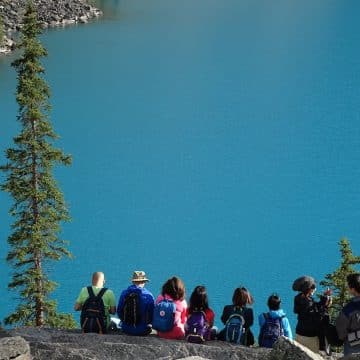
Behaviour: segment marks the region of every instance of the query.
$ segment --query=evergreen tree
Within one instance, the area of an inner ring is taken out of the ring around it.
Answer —
[[[66,246],[66,242],[59,238],[60,222],[70,220],[63,197],[52,174],[53,167],[57,164],[70,165],[71,157],[54,147],[53,143],[57,138],[48,119],[50,110],[49,102],[50,90],[42,76],[44,69],[39,59],[48,55],[38,39],[41,30],[37,20],[37,14],[33,4],[29,0],[24,18],[24,23],[17,48],[23,50],[22,56],[11,64],[17,71],[18,81],[16,98],[19,106],[18,120],[21,124],[20,134],[14,138],[14,147],[6,150],[7,164],[0,167],[6,174],[6,178],[1,188],[12,196],[14,202],[9,212],[15,219],[8,241],[10,248],[6,259],[14,268],[12,279],[7,287],[19,291],[20,303],[12,314],[5,319],[5,324],[14,324],[44,326],[74,327],[75,321],[71,315],[57,313],[57,303],[49,297],[51,293],[58,285],[47,277],[50,262],[59,260],[63,256],[72,257]]]
[[[335,319],[341,310],[344,305],[350,300],[351,296],[348,291],[347,281],[346,279],[348,275],[357,271],[355,267],[356,265],[360,264],[360,256],[355,256],[352,251],[348,239],[342,238],[339,244],[341,256],[341,263],[339,268],[338,268],[332,273],[326,275],[324,280],[320,282],[320,285],[331,288],[333,292],[333,298],[332,305],[330,309],[331,318]]]

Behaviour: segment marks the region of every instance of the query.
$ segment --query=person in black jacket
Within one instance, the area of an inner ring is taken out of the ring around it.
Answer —
[[[336,327],[339,338],[344,341],[344,355],[356,354],[360,353],[360,273],[352,273],[347,276],[347,281],[349,289],[350,294],[353,295],[352,299],[346,304],[338,316],[336,323]]]
[[[221,316],[221,320],[223,323],[225,325],[230,316],[235,313],[241,313],[244,319],[244,324],[245,334],[243,342],[243,345],[250,346],[254,344],[254,337],[250,329],[253,324],[254,319],[253,312],[252,308],[247,307],[247,305],[252,305],[254,301],[252,296],[248,290],[244,287],[239,287],[234,290],[232,301],[232,305],[226,305]],[[218,340],[225,340],[225,328],[218,335]]]
[[[316,290],[316,286],[314,281],[306,281],[302,286],[301,291],[294,297],[294,311],[298,316],[298,320],[296,328],[296,341],[307,347],[314,352],[318,353],[320,348],[319,337],[323,336],[323,321],[328,315],[328,308],[331,304],[330,292],[325,292],[323,296],[320,297],[320,301],[315,301],[313,297]]]

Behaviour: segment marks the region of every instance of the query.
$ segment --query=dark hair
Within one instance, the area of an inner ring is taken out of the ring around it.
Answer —
[[[268,299],[267,304],[270,310],[274,310],[275,311],[280,309],[281,299],[277,294],[272,294]]]
[[[349,288],[351,288],[355,289],[356,292],[360,294],[360,273],[352,273],[347,276],[347,281]]]
[[[253,304],[254,300],[252,296],[248,290],[244,287],[239,287],[237,288],[236,288],[233,294],[232,301],[234,306],[242,307],[246,306],[248,304]]]
[[[174,300],[183,300],[185,297],[185,287],[183,281],[179,278],[175,276],[166,281],[162,288],[162,294],[164,297],[166,293],[168,295]]]
[[[305,283],[302,288],[302,293],[307,296],[308,295],[313,291],[316,289],[316,285],[315,283],[309,284],[311,283]]]
[[[193,313],[192,312],[201,310],[204,311],[209,308],[208,302],[208,298],[205,286],[196,286],[192,293],[190,297],[189,306],[189,314]]]

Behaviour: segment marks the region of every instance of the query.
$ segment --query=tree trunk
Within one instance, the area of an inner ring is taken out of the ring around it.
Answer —
[[[32,149],[32,183],[34,194],[33,192],[32,206],[34,226],[38,223],[39,219],[38,198],[37,194],[38,190],[38,176],[37,161],[37,157],[35,149]],[[45,322],[44,317],[43,287],[42,280],[42,276],[38,277],[37,275],[36,281],[36,291],[37,295],[35,298],[35,318],[36,326],[43,326]],[[42,274],[41,250],[39,248],[39,244],[34,244],[33,252],[34,250],[34,266],[38,274]],[[31,122],[34,140],[36,139],[36,121],[34,118]]]

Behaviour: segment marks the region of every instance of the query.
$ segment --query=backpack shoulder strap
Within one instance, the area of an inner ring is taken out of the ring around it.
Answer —
[[[231,314],[238,314],[243,315],[244,313],[244,308],[236,306],[234,306]]]
[[[264,319],[266,320],[270,317],[270,313],[263,313]]]
[[[93,291],[92,286],[88,286],[87,289],[89,296],[89,297],[93,298],[91,297],[95,297],[95,295]]]
[[[98,298],[102,298],[102,297],[107,290],[107,288],[102,288],[98,294],[97,295]]]

